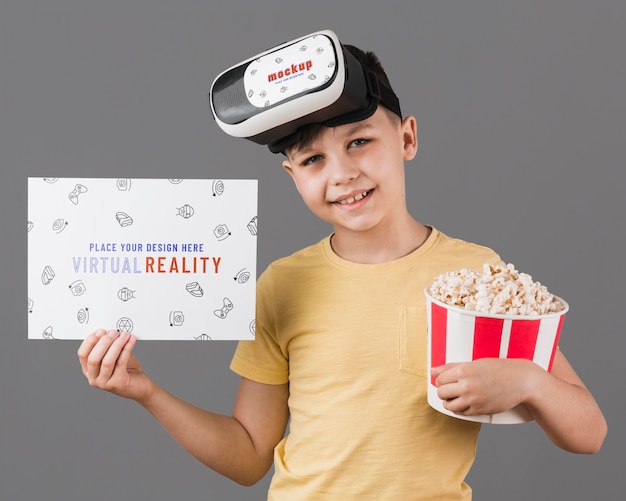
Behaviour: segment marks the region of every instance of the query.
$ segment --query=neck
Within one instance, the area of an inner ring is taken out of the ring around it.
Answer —
[[[343,259],[357,263],[366,264],[378,264],[395,260],[410,254],[424,243],[432,230],[411,218],[406,224],[394,226],[383,230],[375,229],[363,232],[335,231],[331,238],[331,245],[335,253]]]

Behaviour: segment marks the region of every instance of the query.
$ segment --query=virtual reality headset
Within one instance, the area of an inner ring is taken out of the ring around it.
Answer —
[[[392,90],[381,82],[372,71],[362,65],[340,42],[335,33],[329,30],[323,30],[279,45],[246,60],[220,73],[212,83],[209,95],[211,111],[218,126],[229,135],[247,139],[267,146],[274,153],[282,152],[294,143],[296,131],[305,124],[318,123],[333,127],[366,119],[376,111],[379,103],[402,117],[398,99]]]

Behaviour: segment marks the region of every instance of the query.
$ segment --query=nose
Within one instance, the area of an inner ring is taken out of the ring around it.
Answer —
[[[339,157],[333,157],[328,166],[327,167],[330,171],[329,180],[332,185],[337,185],[346,184],[352,182],[359,176],[359,171],[357,163],[347,155]]]

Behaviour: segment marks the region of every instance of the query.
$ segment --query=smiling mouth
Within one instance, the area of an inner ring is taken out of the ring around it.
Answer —
[[[370,193],[374,190],[368,190],[350,197],[334,202],[335,204],[340,205],[348,205],[357,202],[370,195]]]

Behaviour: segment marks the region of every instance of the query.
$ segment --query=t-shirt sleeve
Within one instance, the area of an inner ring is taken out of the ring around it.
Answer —
[[[239,341],[230,366],[231,370],[241,376],[254,381],[267,384],[280,384],[287,383],[289,379],[288,358],[286,351],[279,343],[275,310],[274,294],[276,283],[270,266],[257,280],[256,305],[255,340],[246,341]]]

